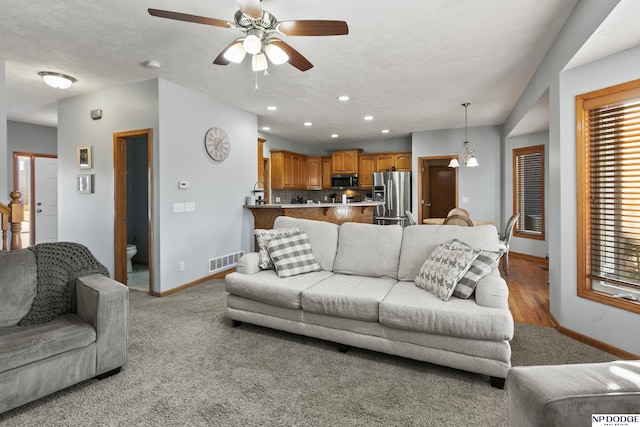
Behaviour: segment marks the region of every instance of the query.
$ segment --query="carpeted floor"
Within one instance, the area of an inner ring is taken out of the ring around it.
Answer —
[[[168,297],[158,298],[136,291],[130,291],[129,344],[129,361],[121,373],[102,381],[90,380],[0,415],[0,426],[95,426],[99,425],[212,426],[505,426],[507,421],[506,392],[490,386],[488,377],[355,348],[344,354],[337,351],[335,344],[245,324],[234,329],[224,316],[225,294],[223,281],[210,281]],[[512,365],[555,364],[608,361],[616,357],[558,334],[555,329],[516,324],[512,361]]]

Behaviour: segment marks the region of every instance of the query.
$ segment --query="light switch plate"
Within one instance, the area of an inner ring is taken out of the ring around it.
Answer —
[[[194,211],[196,210],[195,203],[196,202],[186,202],[185,205],[185,212],[189,212]]]
[[[181,213],[185,211],[185,204],[183,203],[174,203],[173,206],[173,212],[176,213]]]

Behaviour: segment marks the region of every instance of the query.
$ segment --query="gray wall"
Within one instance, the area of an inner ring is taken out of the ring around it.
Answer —
[[[502,167],[506,180],[504,187],[505,189],[503,202],[504,210],[504,217],[509,218],[513,213],[513,162],[512,153],[513,149],[532,146],[544,145],[545,155],[544,163],[545,177],[544,187],[545,195],[545,226],[547,225],[548,217],[547,209],[549,205],[548,201],[549,183],[548,170],[549,166],[548,157],[548,152],[549,132],[545,131],[520,136],[507,138],[506,143],[506,150]],[[548,253],[548,230],[545,230],[545,239],[542,240],[513,237],[510,243],[510,250],[514,252],[522,253],[544,258]]]
[[[54,127],[44,126],[14,121],[7,121],[7,176],[9,188],[12,189],[14,184],[13,179],[13,152],[24,152],[53,155],[57,155],[57,129]]]
[[[551,116],[551,132],[550,138],[551,155],[558,157],[551,167],[551,186],[557,189],[561,202],[552,204],[551,214],[558,222],[558,232],[549,235],[549,246],[562,252],[562,262],[555,265],[551,284],[557,293],[550,308],[554,316],[565,327],[635,354],[640,354],[640,340],[637,339],[640,328],[640,315],[582,298],[577,296],[577,234],[575,225],[577,216],[576,179],[576,155],[575,96],[640,78],[640,46],[604,59],[565,72],[560,75],[558,97],[558,116]]]
[[[500,141],[502,129],[499,125],[498,126],[472,127],[468,129],[468,137],[470,148],[474,150],[479,163],[479,167],[471,168],[461,166],[458,170],[458,206],[468,210],[474,219],[491,221],[498,225],[500,221],[500,196],[499,192],[500,184]],[[418,171],[418,157],[450,156],[462,150],[464,137],[464,128],[418,132],[413,134],[412,147],[412,171]],[[413,173],[412,192],[412,200],[413,212],[417,214],[418,200],[418,173]],[[463,198],[467,198],[468,202],[462,202]]]
[[[7,147],[7,103],[6,82],[5,61],[0,59],[0,165],[6,165],[8,160]],[[0,173],[0,203],[6,204],[9,200],[10,186],[9,187],[8,175]]]

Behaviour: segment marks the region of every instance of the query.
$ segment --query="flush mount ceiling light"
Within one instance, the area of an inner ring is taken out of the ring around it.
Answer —
[[[51,87],[59,89],[66,89],[70,87],[77,80],[70,76],[55,72],[43,71],[38,73],[43,79],[46,84]]]
[[[479,164],[475,156],[474,150],[470,149],[467,136],[468,127],[467,126],[467,109],[470,103],[463,103],[462,105],[465,109],[465,138],[463,144],[463,150],[458,154],[454,154],[448,166],[453,168],[460,167],[460,160],[468,167],[477,167]]]

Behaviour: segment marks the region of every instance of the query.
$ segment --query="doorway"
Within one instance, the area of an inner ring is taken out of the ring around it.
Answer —
[[[57,156],[53,155],[19,152],[14,152],[13,172],[14,191],[20,191],[24,209],[24,217],[21,226],[21,248],[45,242],[57,242],[58,215],[57,196]]]
[[[419,190],[418,188],[419,202],[418,213],[419,223],[428,218],[441,218],[445,217],[449,211],[457,206],[458,195],[457,186],[457,169],[448,167],[451,156],[441,157],[427,157],[418,159],[420,167],[420,175],[418,180]]]
[[[115,204],[114,227],[114,245],[115,279],[133,289],[145,290],[152,295],[153,236],[152,217],[152,129],[142,129],[133,131],[114,133],[114,198]]]

